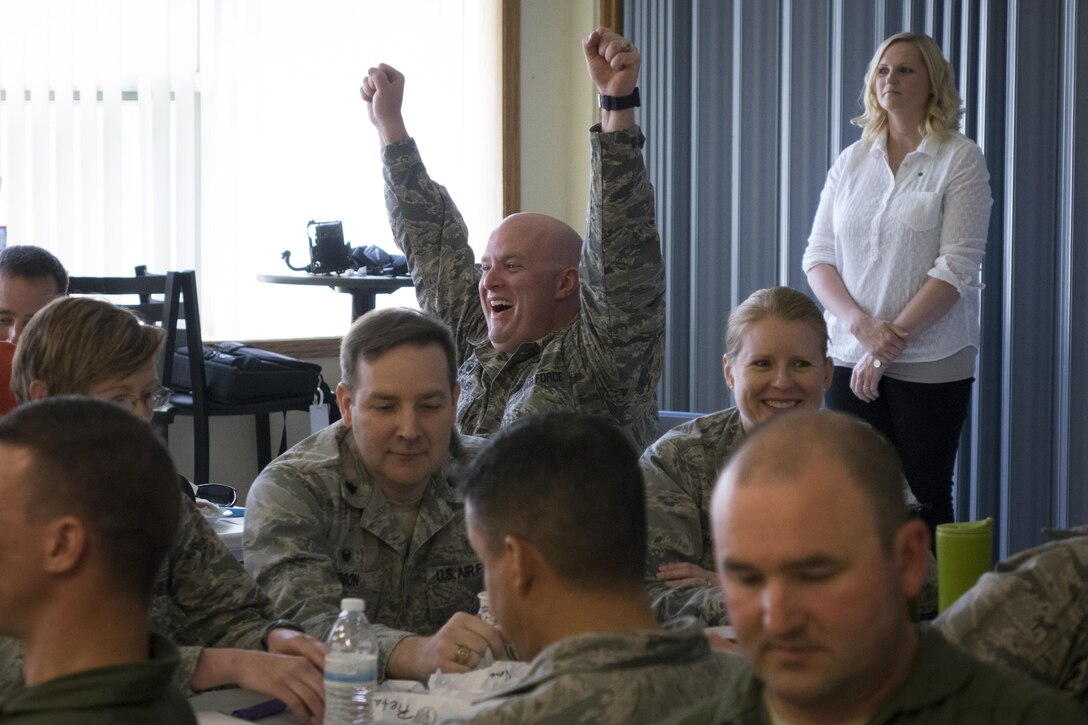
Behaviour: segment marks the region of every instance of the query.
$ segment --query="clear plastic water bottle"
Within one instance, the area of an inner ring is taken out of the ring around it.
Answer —
[[[324,679],[325,687],[325,725],[365,725],[371,721],[369,695],[376,686],[377,672],[377,647],[369,624],[366,618],[364,600],[356,598],[344,598],[341,602],[341,612],[330,634],[328,641],[330,649],[325,659]]]
[[[491,611],[489,601],[489,596],[486,590],[478,593],[479,607],[478,616],[486,623],[492,626],[496,626],[496,621]],[[484,653],[476,669],[484,669],[494,664],[494,656],[489,647]]]

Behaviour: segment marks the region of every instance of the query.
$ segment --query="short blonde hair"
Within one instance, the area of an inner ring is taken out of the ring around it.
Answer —
[[[162,346],[164,333],[161,328],[145,325],[134,312],[105,301],[86,297],[66,297],[53,300],[32,317],[17,345],[13,363],[11,387],[20,404],[30,401],[30,383],[35,380],[43,380],[50,396],[85,394],[89,389],[100,382],[127,376],[154,362]]]
[[[862,102],[865,110],[863,114],[850,120],[853,124],[862,128],[862,141],[869,146],[887,127],[887,113],[880,105],[876,92],[875,85],[880,62],[889,47],[897,42],[908,42],[918,49],[928,72],[931,92],[924,123],[920,130],[923,135],[940,139],[957,130],[963,113],[960,96],[955,86],[954,72],[936,42],[928,35],[910,32],[901,32],[887,38],[877,49],[869,63],[862,95]]]
[[[753,324],[772,317],[788,322],[803,322],[819,335],[821,342],[821,356],[826,358],[827,350],[828,331],[825,320],[819,308],[808,295],[790,288],[780,286],[758,290],[732,310],[727,321],[724,338],[725,352],[731,359],[739,354],[743,336],[749,327]]]

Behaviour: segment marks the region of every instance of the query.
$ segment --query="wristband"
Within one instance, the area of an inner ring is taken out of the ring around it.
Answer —
[[[262,630],[260,638],[260,643],[263,650],[268,651],[268,637],[272,630],[282,628],[297,631],[305,634],[305,630],[299,625],[288,619],[277,619],[265,625]]]
[[[602,109],[610,111],[622,110],[641,106],[639,90],[637,86],[630,95],[618,97],[599,94],[599,104]]]

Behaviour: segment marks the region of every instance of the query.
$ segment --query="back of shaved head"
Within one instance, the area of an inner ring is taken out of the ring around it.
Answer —
[[[720,476],[712,507],[715,512],[726,487],[795,482],[808,470],[833,462],[845,469],[870,504],[878,537],[884,546],[890,551],[895,533],[908,518],[905,496],[906,484],[898,455],[892,445],[876,429],[854,416],[827,410],[793,412],[767,422],[746,438],[730,458]]]

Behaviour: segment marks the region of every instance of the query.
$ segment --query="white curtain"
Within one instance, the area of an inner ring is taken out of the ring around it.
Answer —
[[[0,2],[0,222],[8,226],[8,244],[33,243],[53,250],[74,274],[129,274],[141,262],[154,270],[194,268],[198,271],[205,336],[225,338],[295,337],[343,334],[349,321],[350,297],[322,288],[297,288],[256,282],[258,272],[287,272],[279,253],[290,249],[296,264],[307,262],[306,221],[343,220],[346,239],[354,245],[376,244],[395,252],[384,211],[378,143],[357,90],[366,68],[384,60],[406,73],[405,117],[433,176],[448,185],[480,245],[501,213],[501,163],[498,1],[405,0],[395,3],[325,0],[299,2],[244,0],[44,0]],[[411,290],[403,290],[392,301],[412,304]]]
[[[139,262],[160,269],[178,264],[183,240],[193,238],[196,180],[192,163],[177,163],[195,157],[197,135],[190,116],[195,105],[192,69],[196,63],[195,0],[104,0],[92,3],[51,0],[28,2],[0,0],[0,177],[0,222],[8,225],[8,243],[34,243],[54,251],[72,271],[83,274],[128,272]]]

